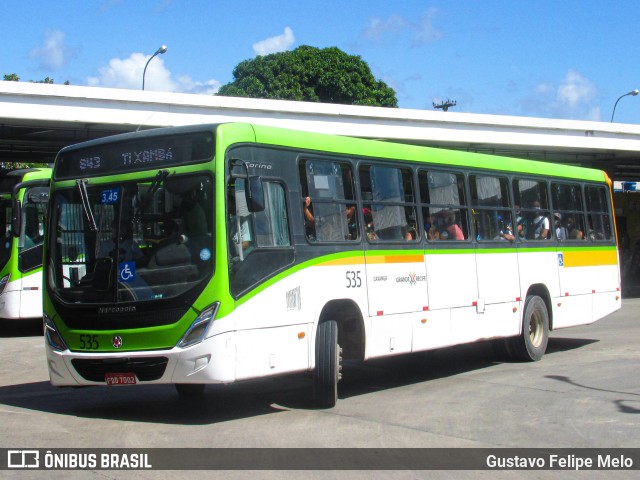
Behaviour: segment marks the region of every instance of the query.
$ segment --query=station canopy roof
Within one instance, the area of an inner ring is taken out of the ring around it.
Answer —
[[[640,181],[640,125],[473,114],[453,112],[430,111],[225,97],[146,91],[140,91],[2,81],[0,85],[0,163],[52,163],[58,151],[64,146],[114,134],[162,126],[243,121],[320,132],[384,140],[593,167],[605,170],[613,179]]]

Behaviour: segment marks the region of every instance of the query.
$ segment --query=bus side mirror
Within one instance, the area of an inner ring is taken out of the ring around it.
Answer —
[[[17,238],[20,234],[22,221],[22,209],[20,200],[15,199],[12,203],[12,210],[11,229],[12,235]]]
[[[253,213],[264,211],[265,207],[264,194],[264,189],[261,176],[250,176],[248,180],[247,188],[245,190],[246,201],[248,210]]]

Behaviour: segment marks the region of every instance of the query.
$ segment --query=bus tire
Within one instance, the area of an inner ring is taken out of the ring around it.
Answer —
[[[527,296],[525,303],[523,317],[522,331],[521,335],[512,339],[510,351],[516,359],[524,361],[539,361],[543,356],[547,348],[549,332],[549,316],[546,304],[542,298],[538,296]]]
[[[511,338],[499,338],[490,341],[491,349],[495,358],[500,361],[508,361],[513,359],[513,356],[511,352],[510,344],[512,340]]]
[[[315,345],[315,368],[313,376],[314,384],[314,399],[317,406],[323,408],[329,408],[334,407],[338,399],[337,390],[337,385],[341,375],[341,349],[338,343],[338,328],[336,320],[329,320],[320,323],[318,326]]]
[[[175,387],[180,397],[189,398],[198,397],[202,395],[205,388],[205,384],[175,384]]]

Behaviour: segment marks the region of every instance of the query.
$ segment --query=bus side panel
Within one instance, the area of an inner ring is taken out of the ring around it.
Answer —
[[[554,319],[554,328],[562,328],[590,323],[610,313],[619,299],[619,271],[617,263],[617,251],[613,249],[559,249],[558,255],[562,302],[563,306],[571,306],[570,313],[565,310],[563,314]],[[598,301],[601,292],[610,292],[613,299],[614,305],[607,301],[602,305]],[[582,302],[586,305],[578,307],[573,305]],[[586,301],[585,296],[590,296],[592,301]],[[618,300],[614,300],[617,295]],[[573,301],[574,296],[577,300]]]
[[[558,259],[555,251],[532,251],[524,248],[519,250],[518,255],[518,260],[520,272],[521,291],[520,296],[523,303],[526,299],[526,296],[529,289],[532,285],[543,285],[548,290],[549,294],[552,299],[559,297],[561,295],[558,274]]]
[[[574,295],[558,298],[554,306],[553,326],[554,330],[567,327],[592,323],[593,317],[592,299],[593,295],[589,293],[590,294]]]
[[[330,302],[340,299],[348,299],[357,304],[362,312],[366,312],[367,299],[362,256],[355,256],[335,261],[328,261],[317,266],[307,268],[281,279],[246,301],[231,314],[235,318],[237,354],[236,359],[237,367],[236,374],[238,379],[246,379],[255,377],[307,370],[314,367],[315,329],[325,306]]]
[[[22,283],[20,279],[19,281],[12,282],[7,285],[2,295],[0,295],[0,318],[5,319],[20,319],[20,313],[21,298],[22,290],[21,292]]]
[[[367,344],[367,351],[371,357],[385,356],[411,352],[412,346],[412,319],[416,316],[404,313],[420,312],[428,308],[428,288],[423,255],[395,255],[391,253],[383,255],[374,251],[367,251],[365,255],[366,261],[366,273],[368,300],[371,329],[371,336]]]
[[[577,267],[561,266],[559,272],[560,270],[561,295],[565,296],[569,296],[585,294],[590,294],[594,290],[595,280],[593,276],[593,269],[589,267]]]
[[[608,291],[615,291],[619,286],[619,275],[617,251],[613,248],[603,249],[595,249],[584,248],[580,249],[559,249],[558,255],[560,266],[561,293],[570,295]]]
[[[472,306],[468,307],[451,309],[451,324],[452,328],[451,335],[451,345],[456,345],[474,341],[485,337],[484,333],[485,325],[483,320],[486,318],[483,314],[478,314],[477,306]]]
[[[39,271],[30,275],[23,277],[22,282],[22,287],[20,307],[20,318],[41,318],[43,313],[42,284],[42,271]]]
[[[429,296],[429,311],[455,307],[470,307],[478,300],[478,289],[476,271],[476,257],[472,250],[464,253],[457,253],[453,250],[425,250],[425,259]]]
[[[236,347],[236,355],[235,359],[237,379],[246,379],[297,371],[307,370],[309,366],[309,354],[310,324],[313,320],[311,313],[315,311],[312,300],[314,293],[310,282],[302,284],[291,278],[285,278],[256,295],[237,308],[231,315],[235,319],[236,331],[235,337]],[[307,308],[302,311],[302,304]],[[300,280],[299,273],[296,277]]]
[[[509,302],[515,302],[520,295],[520,284],[518,262],[517,255],[515,251],[511,253],[505,252],[489,253],[479,250],[476,257],[479,299],[482,299],[486,305]]]
[[[595,321],[600,319],[616,311],[621,308],[621,294],[619,290],[614,292],[609,292],[597,293],[593,295],[593,316],[592,320]]]
[[[371,335],[367,345],[368,352],[371,358],[412,352],[412,320],[416,314],[412,314],[404,314],[386,315],[371,317]]]
[[[413,329],[412,350],[413,352],[432,349],[448,346],[452,344],[451,333],[451,313],[449,309],[434,310],[426,311],[412,320]]]
[[[310,326],[306,324],[298,324],[265,329],[245,330],[236,332],[236,378],[239,380],[307,370],[308,368],[309,330]]]
[[[482,335],[475,339],[487,339],[501,337],[507,337],[519,335],[521,314],[520,307],[523,304],[514,300],[510,302],[491,304],[485,306],[484,314],[479,316],[482,323]]]
[[[373,317],[386,315],[422,311],[429,306],[427,283],[424,260],[422,254],[406,256],[382,255],[369,251],[365,253],[366,263],[366,273],[369,309],[369,315]],[[373,324],[378,325],[379,321]]]

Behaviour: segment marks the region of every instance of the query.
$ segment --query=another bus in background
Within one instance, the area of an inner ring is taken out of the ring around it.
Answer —
[[[48,168],[31,168],[6,171],[0,175],[0,255],[0,319],[16,320],[42,318],[42,266],[45,216],[49,195],[49,184],[52,170]]]

